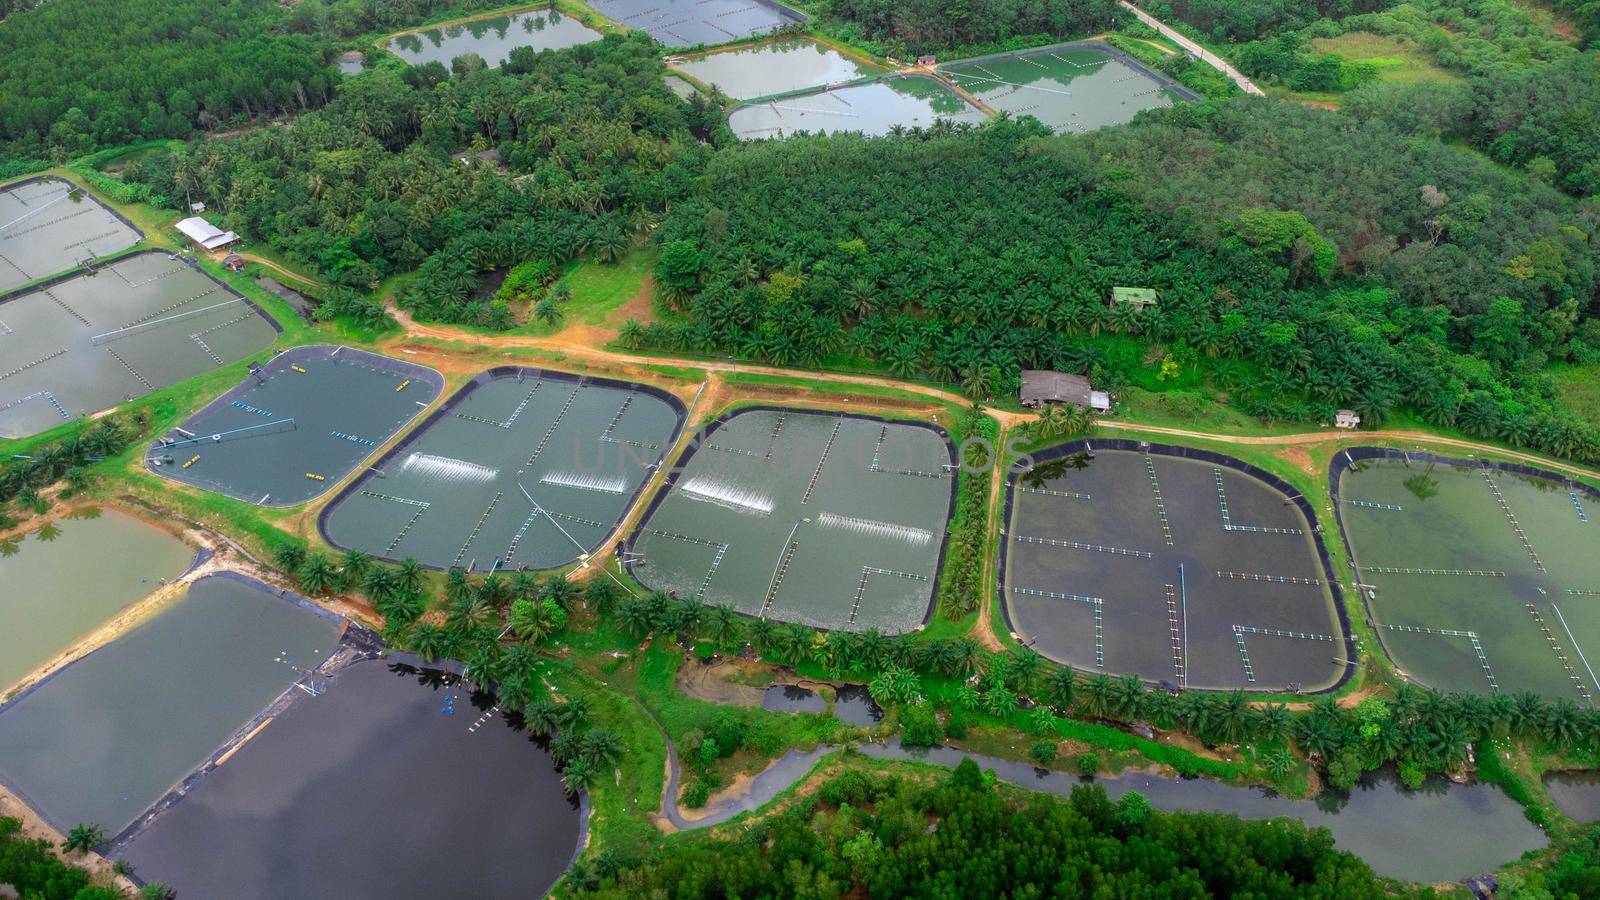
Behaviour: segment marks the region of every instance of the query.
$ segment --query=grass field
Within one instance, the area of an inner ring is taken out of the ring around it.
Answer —
[[[1319,38],[1311,40],[1311,47],[1319,53],[1337,55],[1348,61],[1369,63],[1377,68],[1379,80],[1403,84],[1459,82],[1459,77],[1438,66],[1422,48],[1414,44],[1374,33],[1357,31],[1330,38]]]

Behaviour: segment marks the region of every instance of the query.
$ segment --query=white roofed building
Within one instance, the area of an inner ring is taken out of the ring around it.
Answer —
[[[196,216],[178,222],[176,226],[179,231],[206,250],[214,250],[231,244],[239,240],[239,236],[231,231],[222,231],[202,217]]]

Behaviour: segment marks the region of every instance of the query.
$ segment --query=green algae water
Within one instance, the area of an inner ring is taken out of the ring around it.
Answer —
[[[732,99],[748,99],[850,81],[884,73],[883,67],[849,57],[826,45],[808,38],[788,38],[686,59],[675,63],[676,68],[702,82],[716,86]]]
[[[52,522],[46,529],[9,541],[0,541],[0,681],[0,691],[18,681],[131,604],[157,590],[162,580],[180,575],[193,556],[192,551],[171,534],[120,513],[104,511],[91,518],[79,517]]]

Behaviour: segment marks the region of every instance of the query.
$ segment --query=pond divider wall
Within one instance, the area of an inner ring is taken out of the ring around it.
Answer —
[[[662,465],[686,424],[687,408],[683,401],[662,388],[638,382],[515,365],[495,366],[473,378],[442,403],[420,423],[415,423],[403,439],[375,460],[369,462],[360,476],[346,485],[318,512],[317,531],[331,546],[341,550],[349,550],[331,539],[327,526],[329,518],[342,502],[377,475],[373,470],[382,468],[409,448],[415,441],[481,386],[498,379],[520,375],[546,381],[598,386],[643,393],[662,401],[675,412],[675,425],[663,444],[657,466]],[[650,480],[647,475],[629,497],[611,526],[613,531],[625,519]],[[374,554],[374,558],[394,562],[390,557]],[[442,571],[442,567],[424,564],[425,568]]]
[[[425,381],[435,388],[436,394],[444,392],[445,380],[441,373],[429,367],[342,345],[305,345],[287,349],[274,354],[260,369],[261,375],[272,375],[297,362],[330,359],[337,353],[359,354],[368,367],[407,378]],[[163,478],[203,490],[218,492],[245,502],[270,508],[291,508],[315,501],[333,487],[336,481],[311,497],[284,504],[271,503],[259,504],[256,500],[229,492],[203,487],[166,473],[171,466],[156,468],[150,461],[161,446],[158,442],[147,450],[144,462],[146,471]],[[186,417],[179,425],[185,427],[207,414],[228,406],[256,385],[255,375],[247,375],[243,380],[203,407]],[[419,408],[385,438],[385,443],[405,431],[423,410]],[[339,474],[339,480],[362,467],[364,456],[347,471]]]
[[[888,425],[919,427],[934,432],[944,442],[950,464],[957,470],[951,482],[941,541],[932,576],[929,606],[923,616],[921,627],[928,626],[937,610],[942,573],[948,547],[950,522],[956,508],[960,478],[967,473],[960,472],[957,451],[946,430],[937,424],[868,414],[772,404],[753,404],[728,411],[703,426],[695,435],[668,473],[667,477],[619,549],[627,553],[619,556],[622,567],[637,583],[646,584],[627,559],[650,519],[674,488],[680,476],[703,444],[721,427],[740,414],[756,412],[770,412],[813,415],[854,419]],[[832,629],[816,628],[823,633]]]
[[[1342,641],[1345,647],[1345,663],[1337,680],[1328,687],[1302,693],[1313,694],[1333,693],[1343,687],[1355,673],[1357,647],[1342,590],[1310,501],[1297,489],[1272,473],[1233,457],[1205,449],[1127,439],[1081,439],[1049,447],[1027,455],[1037,464],[1081,452],[1093,453],[1095,449],[1124,451],[1201,461],[1228,468],[1255,478],[1282,494],[1294,504],[1307,523],[1323,572],[1331,591]],[[997,571],[997,596],[1008,632],[1017,635],[1006,594],[1006,570],[1010,548],[1006,533],[1009,529],[1017,483],[1024,473],[1014,469],[1007,474],[1001,521],[1002,530]],[[1284,693],[1280,690],[1249,690],[1245,693]],[[1158,683],[1141,677],[1148,684]]]
[[[1454,466],[1496,470],[1552,482],[1600,502],[1600,490],[1578,480],[1544,469],[1520,463],[1455,458],[1422,451],[1408,451],[1372,446],[1358,446],[1337,451],[1330,462],[1328,472],[1330,496],[1339,530],[1347,550],[1352,568],[1359,583],[1359,571],[1354,546],[1349,537],[1342,510],[1340,486],[1343,473],[1368,460],[1385,459],[1403,460],[1408,463],[1413,460]],[[1393,654],[1383,638],[1381,628],[1373,627],[1374,635],[1380,649],[1392,665],[1398,665]],[[1356,591],[1369,622],[1376,625],[1377,620],[1368,598],[1358,585]],[[1341,618],[1345,612],[1341,606]]]

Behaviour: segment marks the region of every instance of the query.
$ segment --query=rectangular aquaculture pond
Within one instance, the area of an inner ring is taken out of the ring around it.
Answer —
[[[844,54],[832,47],[810,38],[781,38],[754,45],[677,59],[671,62],[673,67],[703,83],[717,87],[729,98],[740,100],[790,92],[812,87],[837,84],[882,74],[887,71],[884,67]]]
[[[0,293],[73,268],[85,261],[132,247],[144,237],[142,231],[73,183],[57,177],[32,178],[0,187]]]
[[[339,627],[332,617],[280,597],[264,586],[231,576],[210,576],[190,585],[186,597],[120,638],[82,658],[0,708],[0,780],[21,795],[59,831],[84,822],[98,824],[111,836],[124,830],[308,670],[322,664],[337,643]]]
[[[1384,649],[1405,676],[1437,689],[1479,693],[1527,691],[1592,704],[1599,688],[1594,666],[1600,663],[1600,522],[1592,521],[1600,505],[1595,493],[1558,476],[1525,467],[1501,467],[1373,448],[1356,448],[1336,456],[1330,473],[1338,514],[1356,564],[1362,593]]]
[[[86,274],[76,275],[0,299],[0,438],[25,437],[187,379],[262,350],[276,339],[278,327],[258,308],[198,268],[163,251],[150,251],[123,258]]]
[[[441,374],[425,367],[343,346],[297,347],[282,353],[163,437],[147,451],[146,464],[156,474],[253,503],[282,507],[308,502],[338,482],[437,398],[444,384]]]
[[[521,47],[529,47],[535,50],[562,49],[599,40],[603,35],[579,21],[552,8],[540,8],[510,14],[446,24],[434,28],[395,35],[386,48],[413,66],[436,61],[448,67],[455,58],[467,53],[477,53],[491,68],[505,64],[511,50]]]
[[[384,559],[414,558],[431,568],[501,569],[545,569],[563,566],[592,551],[612,530],[679,431],[684,413],[683,403],[663,391],[643,385],[504,366],[478,376],[329,505],[319,523],[326,540],[341,548],[357,548]]]
[[[8,688],[92,632],[123,609],[155,591],[163,580],[180,575],[195,554],[173,535],[120,513],[85,509],[72,518],[50,522],[31,535],[0,541],[0,670],[0,698]]]
[[[729,127],[742,139],[782,138],[801,131],[816,133],[859,132],[868,135],[885,135],[897,128],[929,127],[939,120],[977,124],[987,115],[934,78],[919,75],[891,76],[876,81],[785,97],[736,107],[728,115]]]
[[[583,825],[577,801],[567,797],[546,748],[519,727],[520,722],[450,676],[377,660],[363,660],[337,672],[316,697],[300,697],[221,766],[205,775],[190,793],[140,831],[116,855],[132,863],[139,877],[172,885],[180,896],[241,900],[296,897],[538,897],[546,892],[574,858]]]
[[[1137,675],[1146,681],[1206,689],[1315,690],[1332,687],[1352,668],[1347,632],[1336,605],[1336,589],[1305,498],[1272,476],[1231,458],[1187,448],[1146,447],[1127,441],[1074,442],[1036,455],[1033,470],[1010,477],[1004,562],[1004,606],[1011,627],[1042,654],[1085,671]]]
[[[590,4],[596,10],[628,27],[646,32],[662,44],[672,47],[718,44],[769,32],[795,22],[807,21],[804,15],[781,4],[764,0],[597,0]]]
[[[1192,93],[1111,47],[1097,44],[1075,44],[1018,52],[940,65],[940,73],[993,109],[1004,111],[1016,118],[1029,114],[1059,132],[1082,132],[1127,122],[1142,109],[1171,106],[1175,99],[1195,99]]]
[[[747,615],[834,629],[904,632],[920,626],[929,614],[954,494],[956,453],[943,432],[933,426],[798,409],[758,408],[731,413],[708,426],[629,542],[629,570],[645,585],[711,605],[728,604]]]

